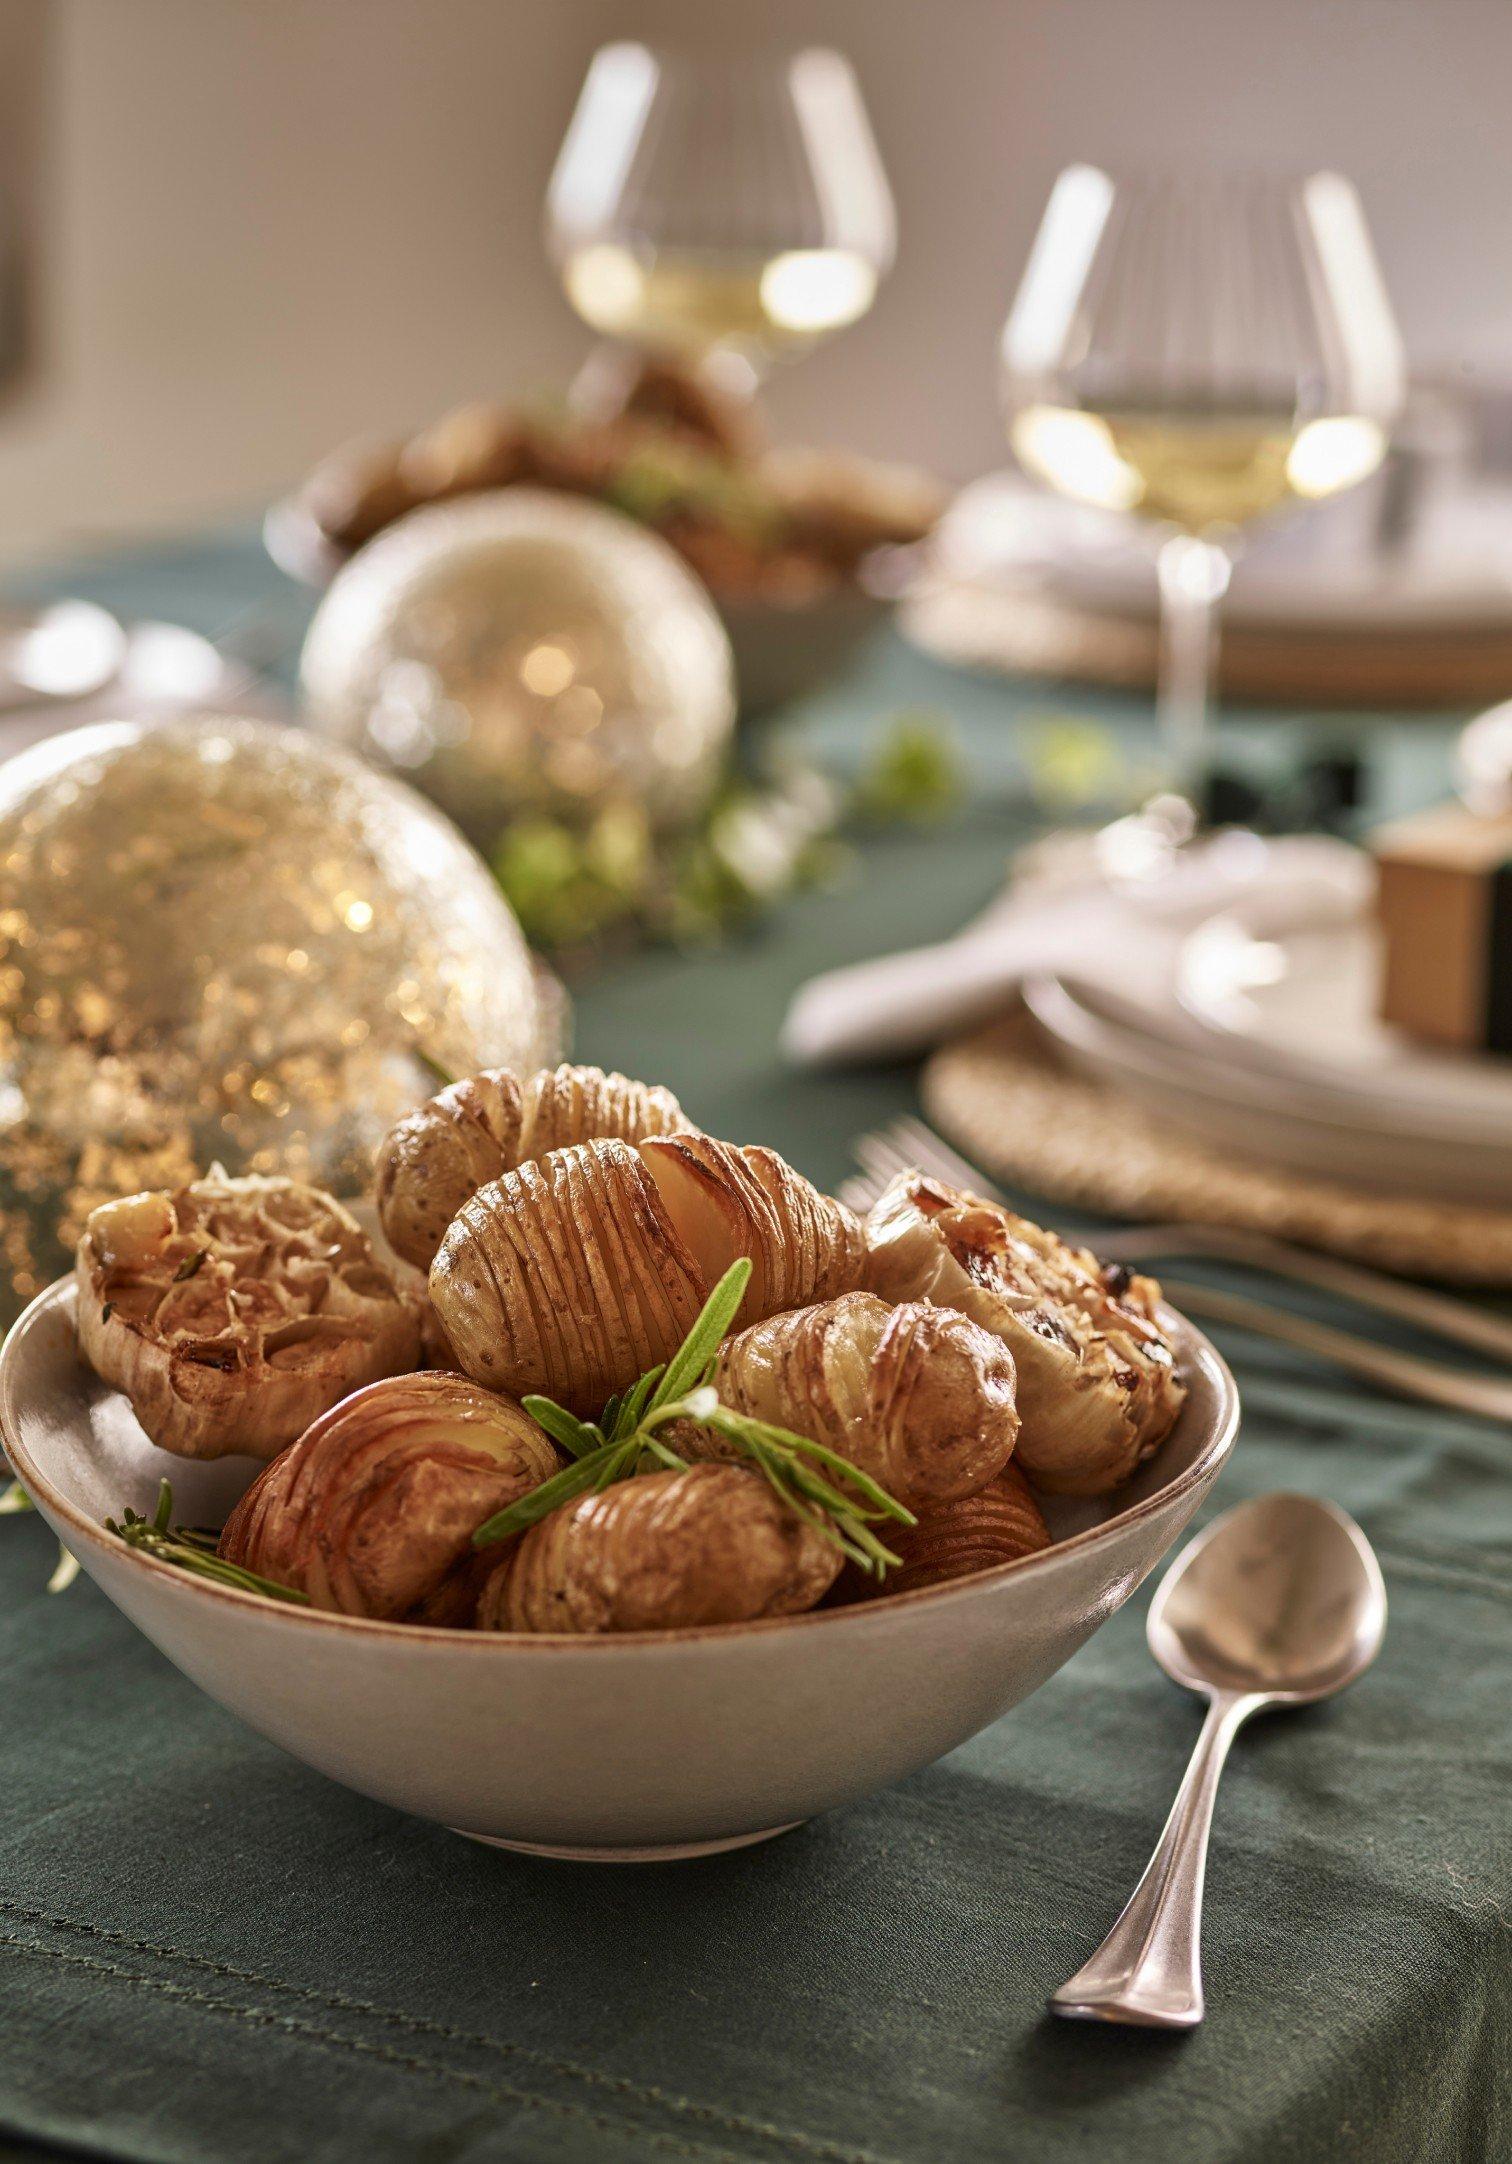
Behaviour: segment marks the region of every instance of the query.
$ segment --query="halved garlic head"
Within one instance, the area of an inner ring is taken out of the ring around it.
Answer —
[[[524,1534],[494,1570],[478,1600],[477,1627],[489,1630],[591,1634],[715,1625],[797,1613],[814,1606],[835,1579],[841,1552],[778,1497],[760,1474],[736,1465],[704,1464],[629,1480],[563,1506]]]
[[[997,1474],[1012,1454],[1018,1432],[1013,1356],[1002,1340],[951,1309],[916,1302],[893,1306],[872,1293],[852,1292],[823,1304],[768,1318],[724,1342],[713,1379],[726,1405],[816,1441],[848,1459],[910,1510],[921,1510],[971,1493]],[[738,1457],[737,1448],[708,1431],[679,1431],[670,1439],[683,1456]]]
[[[1103,1493],[1128,1476],[1168,1433],[1185,1398],[1170,1342],[1158,1322],[1159,1285],[1121,1271],[1104,1274],[1094,1257],[1000,1206],[910,1173],[901,1175],[876,1203],[866,1223],[868,1285],[886,1299],[926,1301],[959,1310],[1008,1344],[1017,1366],[1021,1428],[1015,1460],[1038,1486],[1055,1493]]]
[[[480,1382],[519,1395],[541,1391],[582,1414],[596,1415],[606,1399],[675,1352],[717,1280],[736,1259],[749,1255],[755,1267],[743,1312],[754,1318],[852,1286],[862,1267],[860,1224],[768,1150],[739,1148],[691,1133],[629,1144],[601,1138],[551,1152],[478,1191],[460,1209],[432,1265],[429,1290],[462,1367]]]
[[[290,1180],[251,1177],[231,1179],[218,1172],[179,1190],[145,1194],[102,1205],[89,1216],[76,1253],[79,1343],[85,1358],[102,1378],[125,1392],[151,1441],[180,1455],[205,1458],[240,1453],[270,1458],[298,1435],[317,1414],[365,1382],[413,1367],[420,1351],[420,1305],[394,1285],[356,1221],[330,1196]]]
[[[474,1551],[471,1536],[484,1521],[551,1476],[560,1463],[553,1445],[519,1405],[454,1374],[429,1372],[393,1377],[358,1391],[323,1415],[257,1479],[227,1523],[218,1553],[284,1586],[304,1592],[315,1607],[358,1616],[398,1618],[423,1610],[425,1619],[469,1622],[477,1588],[498,1552]]]
[[[130,1272],[147,1274],[159,1266],[178,1227],[171,1199],[165,1192],[147,1192],[122,1198],[97,1207],[89,1218],[89,1232],[103,1268],[115,1274]]]
[[[643,1136],[680,1131],[690,1125],[671,1091],[590,1066],[563,1065],[522,1078],[505,1069],[489,1070],[448,1087],[397,1124],[377,1153],[376,1196],[384,1233],[399,1256],[427,1270],[453,1217],[477,1189],[549,1151],[600,1136],[638,1142]]]

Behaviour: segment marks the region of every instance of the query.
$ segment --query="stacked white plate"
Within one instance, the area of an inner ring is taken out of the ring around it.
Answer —
[[[1512,1059],[1454,1054],[1411,1043],[1377,1020],[1380,944],[1371,918],[1369,878],[1363,875],[1331,900],[1258,890],[1195,926],[1145,945],[1116,985],[1045,974],[1027,983],[1025,997],[1040,1027],[1076,1069],[1114,1085],[1166,1122],[1231,1155],[1382,1191],[1512,1208]]]

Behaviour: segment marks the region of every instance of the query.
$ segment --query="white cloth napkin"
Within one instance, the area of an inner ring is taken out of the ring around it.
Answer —
[[[811,1067],[916,1054],[1008,1007],[1028,977],[1049,974],[1118,994],[1134,982],[1148,981],[1152,945],[1169,952],[1172,938],[1262,887],[1294,898],[1298,924],[1320,910],[1337,910],[1341,893],[1358,894],[1364,869],[1360,851],[1322,836],[1268,839],[1234,828],[1180,849],[1161,848],[1138,819],[1028,854],[1006,891],[952,940],[825,973],[803,985],[789,1008],[782,1031],[782,1049],[793,1063]]]

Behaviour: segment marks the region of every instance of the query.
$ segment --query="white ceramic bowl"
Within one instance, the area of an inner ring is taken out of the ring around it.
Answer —
[[[42,1294],[15,1326],[0,1356],[0,1422],[15,1469],[49,1524],[111,1600],[199,1687],[294,1756],[362,1793],[484,1840],[544,1854],[622,1861],[695,1854],[750,1842],[895,1781],[961,1744],[1038,1688],[1120,1606],[1181,1533],[1230,1452],[1239,1418],[1235,1385],[1222,1359],[1192,1326],[1169,1314],[1189,1395],[1176,1429],[1114,1503],[1051,1504],[1055,1548],[963,1581],[872,1605],[724,1628],[592,1638],[477,1635],[324,1615],[220,1587],[129,1550],[101,1527],[127,1505],[150,1514],[161,1476],[172,1479],[178,1520],[217,1524],[257,1468],[246,1458],[201,1465],[168,1456],[147,1443],[126,1401],[81,1365],[74,1348],[75,1289],[67,1281]]]

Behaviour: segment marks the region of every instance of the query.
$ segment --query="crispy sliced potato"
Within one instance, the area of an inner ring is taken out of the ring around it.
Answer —
[[[723,1404],[823,1444],[847,1459],[915,1512],[970,1494],[992,1479],[1012,1455],[1018,1432],[1013,1356],[1002,1340],[953,1310],[916,1302],[894,1307],[869,1292],[852,1292],[826,1303],[768,1318],[724,1342],[713,1378]],[[737,1448],[710,1431],[679,1426],[671,1440],[682,1455],[718,1459],[738,1456]]]
[[[227,1523],[218,1553],[276,1582],[305,1593],[315,1607],[358,1616],[468,1623],[483,1567],[470,1543],[477,1526],[551,1476],[561,1463],[554,1446],[518,1404],[455,1374],[425,1372],[374,1383],[331,1409],[259,1476]]]
[[[591,1634],[718,1625],[801,1612],[815,1605],[836,1577],[841,1552],[777,1496],[758,1472],[733,1465],[704,1464],[629,1480],[564,1506],[525,1533],[496,1567],[478,1602],[477,1627],[489,1630]]]
[[[480,1190],[465,1203],[447,1233],[429,1274],[432,1300],[463,1368],[481,1382],[520,1395],[543,1391],[582,1415],[596,1415],[607,1398],[674,1353],[719,1277],[741,1256],[755,1265],[742,1313],[750,1320],[850,1289],[862,1268],[861,1226],[848,1210],[822,1195],[774,1153],[691,1134],[648,1138],[635,1148],[617,1139],[597,1139],[547,1153]]]
[[[1051,1534],[1026,1479],[1015,1463],[1009,1462],[986,1485],[971,1494],[920,1513],[917,1525],[886,1528],[887,1544],[901,1561],[880,1581],[851,1563],[845,1566],[832,1597],[841,1602],[877,1599],[963,1578],[1046,1549],[1053,1544]]]
[[[648,1135],[678,1132],[690,1125],[671,1091],[593,1067],[565,1065],[522,1078],[500,1068],[454,1083],[396,1124],[376,1158],[376,1197],[384,1232],[397,1253],[420,1269],[429,1269],[445,1231],[465,1201],[480,1188],[546,1152],[595,1137],[615,1137],[634,1142]]]

